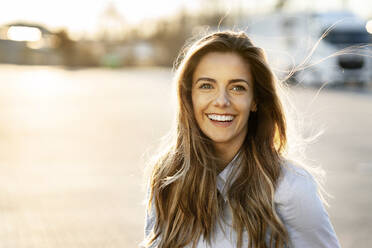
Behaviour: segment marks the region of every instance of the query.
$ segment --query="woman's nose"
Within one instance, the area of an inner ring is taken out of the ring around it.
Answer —
[[[230,105],[230,100],[228,95],[226,91],[224,90],[219,91],[216,95],[216,96],[214,100],[214,105],[220,107],[226,107]]]

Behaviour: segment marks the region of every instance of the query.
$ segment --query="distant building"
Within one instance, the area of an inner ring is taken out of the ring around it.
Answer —
[[[78,41],[71,40],[66,30],[55,32],[50,31],[41,25],[25,23],[11,23],[11,24],[0,26],[0,63],[30,65],[62,65],[70,67],[84,67],[101,66],[115,68],[119,68],[125,66],[146,66],[155,64],[159,60],[156,56],[157,48],[151,43],[146,41],[140,40],[128,42],[122,41],[98,40],[87,40],[83,39]],[[163,55],[167,51],[159,53],[159,56]]]
[[[12,23],[0,27],[0,63],[23,64],[56,65],[61,64],[61,56],[57,53],[56,49],[58,45],[58,39],[56,34],[43,27],[40,25],[24,23]]]

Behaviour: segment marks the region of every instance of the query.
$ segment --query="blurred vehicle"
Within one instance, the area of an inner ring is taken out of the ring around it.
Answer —
[[[371,49],[372,35],[366,31],[366,21],[350,12],[343,11],[341,12],[311,13],[307,12],[295,13],[278,13],[261,18],[257,23],[256,27],[250,29],[251,33],[258,36],[260,41],[264,47],[274,51],[283,51],[287,54],[283,56],[272,55],[275,66],[286,70],[280,71],[282,75],[294,69],[295,72],[292,77],[293,81],[306,85],[317,86],[325,85],[334,86],[340,86],[348,84],[355,84],[362,87],[372,82],[372,68]],[[267,39],[267,35],[277,37],[274,46],[272,40]]]
[[[308,62],[309,65],[313,65],[308,70],[304,70],[296,74],[296,80],[308,85],[312,85],[316,84],[320,85],[325,83],[331,86],[343,85],[352,83],[363,87],[372,81],[372,72],[371,74],[372,65],[370,45],[372,41],[371,34],[366,31],[366,22],[360,18],[348,12],[333,12],[335,13],[315,14],[312,17],[313,39],[318,39],[319,43]]]

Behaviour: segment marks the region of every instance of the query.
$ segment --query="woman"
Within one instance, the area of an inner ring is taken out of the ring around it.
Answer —
[[[301,248],[330,247],[339,247],[336,235],[317,192],[317,183],[308,171],[289,162],[285,157],[287,136],[285,116],[277,93],[275,78],[268,65],[262,49],[255,47],[245,33],[227,32],[217,32],[200,39],[182,54],[176,76],[178,100],[177,126],[173,142],[153,167],[149,187],[149,202],[146,221],[144,246],[166,248],[191,247],[297,247]]]

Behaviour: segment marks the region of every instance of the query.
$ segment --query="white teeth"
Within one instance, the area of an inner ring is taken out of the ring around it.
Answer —
[[[232,121],[234,118],[234,116],[230,115],[219,115],[213,114],[209,114],[207,115],[209,119],[216,121]]]

